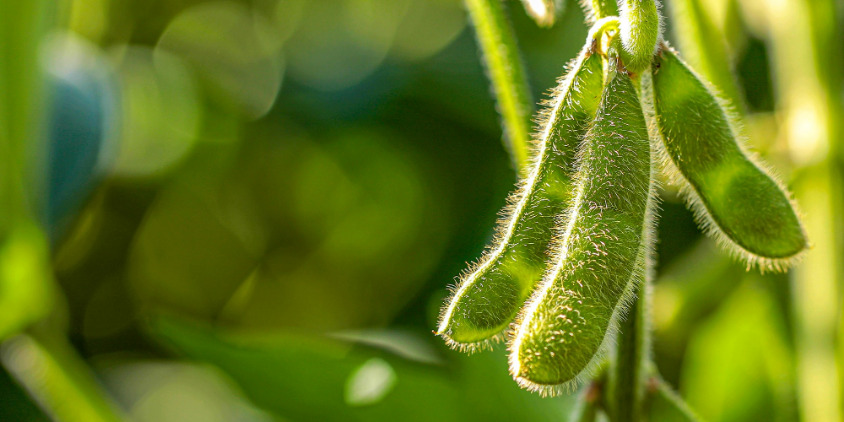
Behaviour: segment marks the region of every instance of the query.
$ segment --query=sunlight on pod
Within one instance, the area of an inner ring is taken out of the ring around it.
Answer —
[[[562,221],[555,243],[555,256],[540,285],[520,314],[510,348],[510,372],[522,387],[546,395],[556,395],[573,388],[578,377],[587,373],[600,359],[601,352],[616,315],[632,295],[634,280],[641,279],[644,272],[644,242],[651,189],[651,154],[647,128],[635,87],[625,70],[616,70],[618,59],[611,59],[608,79],[597,115],[578,153],[579,170],[576,176],[575,197]]]
[[[621,55],[627,70],[637,74],[646,69],[650,65],[661,37],[662,28],[657,0],[621,0],[620,5],[620,34],[622,45]]]
[[[664,148],[663,161],[672,179],[680,185],[701,226],[730,252],[744,260],[749,267],[758,266],[762,270],[785,270],[807,247],[807,238],[793,203],[782,184],[760,165],[757,159],[747,154],[737,136],[734,121],[710,89],[671,49],[665,48],[656,56],[651,82],[656,125]]]
[[[536,22],[540,27],[549,27],[554,25],[556,18],[564,12],[566,4],[564,0],[522,0],[522,1],[527,12]]]
[[[592,53],[591,43],[583,49],[566,77],[561,80],[546,110],[538,122],[542,130],[537,139],[537,154],[529,175],[509,201],[511,205],[503,212],[504,217],[499,223],[496,242],[480,260],[462,276],[459,286],[443,309],[437,334],[443,336],[451,347],[469,351],[488,345],[488,339],[499,340],[545,271],[548,260],[547,248],[554,235],[555,219],[565,208],[571,197],[575,153],[598,107],[602,86],[602,57]]]

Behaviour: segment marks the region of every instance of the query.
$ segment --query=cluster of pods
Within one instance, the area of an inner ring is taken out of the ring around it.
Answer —
[[[586,44],[556,88],[540,122],[530,173],[514,192],[500,222],[495,240],[478,262],[465,271],[442,311],[438,332],[452,348],[472,352],[504,339],[508,343],[510,372],[521,387],[548,395],[565,391],[600,362],[617,323],[644,279],[650,252],[656,202],[656,175],[661,170],[682,189],[700,224],[727,249],[753,267],[784,270],[807,246],[807,239],[788,192],[742,146],[729,112],[713,91],[664,41],[645,39],[645,57],[629,54],[637,48],[624,37],[627,29],[616,17],[599,20],[590,32]]]

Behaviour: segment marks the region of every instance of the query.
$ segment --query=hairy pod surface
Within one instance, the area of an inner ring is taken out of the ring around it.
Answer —
[[[521,314],[510,347],[510,370],[517,382],[525,388],[545,394],[559,394],[594,362],[610,328],[615,310],[631,292],[630,286],[636,273],[642,273],[643,246],[651,182],[650,146],[647,128],[635,87],[626,72],[614,70],[617,65],[613,59],[599,110],[578,154],[579,169],[576,178],[575,196],[555,240],[557,250],[553,263]]]
[[[648,68],[653,58],[659,40],[661,36],[661,22],[656,0],[621,0],[620,5],[620,34],[622,45],[622,58],[626,67],[630,72],[638,73]]]
[[[545,270],[549,258],[547,248],[555,233],[556,217],[563,212],[571,197],[575,154],[598,107],[602,86],[602,73],[601,56],[590,53],[591,47],[586,45],[566,77],[562,79],[548,110],[538,142],[537,154],[529,176],[511,198],[509,206],[499,224],[497,241],[476,266],[463,275],[458,288],[442,312],[438,333],[444,337],[450,346],[471,351],[486,344],[485,341],[503,333],[511,323]]]
[[[677,57],[676,53],[666,48],[656,58],[652,76],[654,103],[657,127],[667,156],[667,167],[676,169],[678,178],[702,226],[723,245],[747,261],[749,265],[756,264],[765,269],[783,270],[790,261],[807,247],[807,239],[795,209],[783,187],[744,152],[738,141],[729,117],[715,96],[690,68]]]

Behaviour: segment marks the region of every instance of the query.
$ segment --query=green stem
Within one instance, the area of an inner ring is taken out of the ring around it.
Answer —
[[[629,307],[626,318],[620,322],[617,343],[616,357],[610,379],[610,409],[612,420],[618,422],[638,421],[641,417],[650,343],[647,314],[649,309],[648,284],[648,278],[644,278],[636,289],[636,297]]]
[[[471,20],[475,28],[479,45],[493,89],[496,98],[498,111],[501,115],[504,134],[505,145],[510,153],[516,168],[523,177],[527,174],[531,153],[531,117],[533,110],[533,103],[513,30],[505,14],[501,0],[466,0],[465,2]]]
[[[35,400],[53,419],[65,422],[116,422],[126,419],[119,414],[113,403],[108,400],[83,361],[66,341],[61,334],[42,331],[31,330],[8,340],[2,345],[2,362],[7,369]]]

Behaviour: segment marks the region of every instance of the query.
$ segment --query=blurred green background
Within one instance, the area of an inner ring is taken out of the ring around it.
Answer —
[[[88,402],[105,421],[111,413],[135,421],[557,421],[568,415],[574,396],[544,399],[519,389],[509,377],[503,347],[468,357],[449,350],[431,333],[449,284],[491,239],[497,214],[516,181],[470,24],[459,0],[84,0],[32,1],[1,0],[3,166],[2,205],[19,212],[3,214],[0,295],[0,421],[38,421],[86,414],[73,405]],[[703,237],[671,185],[663,188],[654,299],[655,360],[662,374],[704,419],[714,421],[837,421],[842,413],[841,366],[842,231],[840,131],[844,45],[842,1],[780,0],[715,0],[701,3],[707,24],[697,28],[724,45],[724,59],[734,71],[737,101],[749,143],[794,190],[814,246],[800,267],[787,275],[750,273]],[[515,0],[506,0],[535,98],[542,98],[583,43],[588,28],[573,1],[553,29],[539,29]],[[665,1],[669,39],[682,38]],[[31,220],[38,222],[35,233],[21,229]]]

